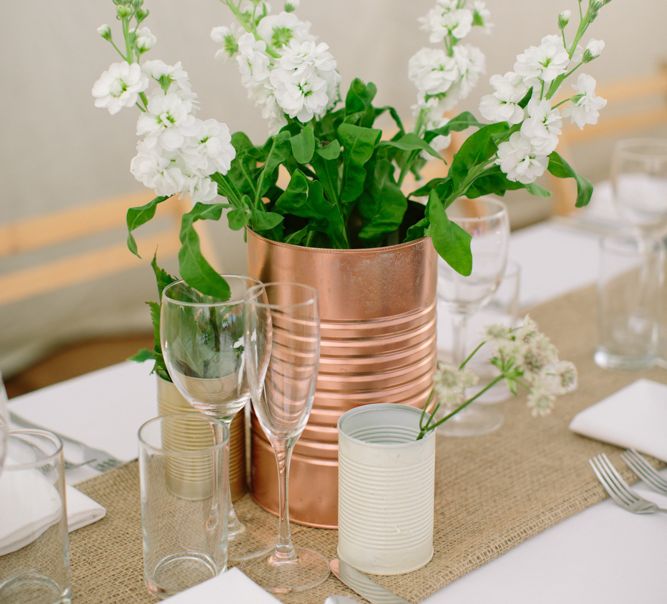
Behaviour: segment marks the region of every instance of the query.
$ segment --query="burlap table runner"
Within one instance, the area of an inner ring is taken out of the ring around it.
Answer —
[[[660,369],[642,372],[602,371],[591,360],[596,340],[594,289],[586,288],[542,305],[530,313],[559,348],[562,358],[575,361],[580,373],[579,391],[560,400],[553,415],[540,419],[531,418],[523,398],[505,403],[505,425],[494,434],[475,438],[438,440],[434,559],[420,571],[396,577],[378,577],[378,581],[413,603],[420,601],[466,573],[499,556],[530,537],[603,499],[605,494],[592,475],[586,459],[602,450],[610,455],[620,469],[626,467],[617,459],[618,449],[571,433],[567,426],[576,413],[642,376],[667,383],[667,371]],[[82,484],[78,488],[107,508],[106,519],[71,534],[74,601],[84,604],[152,602],[143,585],[142,551],[137,463],[133,463]],[[316,549],[331,559],[336,555],[337,532],[293,526],[294,542]],[[351,593],[333,577],[320,587],[305,593],[284,598],[285,602],[322,604],[327,595]],[[258,508],[246,497],[237,505],[240,513],[253,515],[250,524],[272,536],[276,528],[276,519]]]

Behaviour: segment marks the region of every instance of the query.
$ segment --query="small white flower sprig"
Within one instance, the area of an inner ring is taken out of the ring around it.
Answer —
[[[527,403],[533,416],[544,416],[551,412],[557,397],[574,391],[577,387],[577,371],[573,363],[559,359],[558,351],[546,335],[540,332],[535,322],[527,316],[515,329],[500,325],[488,326],[485,338],[458,367],[439,362],[434,377],[434,387],[422,411],[418,440],[450,419],[500,382],[505,381],[511,393],[516,395],[520,386],[528,390]],[[466,399],[466,391],[479,383],[479,377],[466,366],[482,347],[488,344],[494,347],[491,363],[498,371],[498,375],[471,397]],[[447,411],[440,412],[444,405]]]
[[[269,3],[264,0],[223,0],[237,21],[237,25],[213,27],[210,38],[221,47],[215,57],[227,56],[236,58],[243,85],[247,90],[249,98],[261,109],[262,115],[269,123],[271,130],[275,132],[285,125],[287,117],[306,123],[315,118],[320,118],[340,100],[340,76],[335,58],[330,52],[327,44],[320,42],[310,32],[311,24],[298,18],[294,12],[298,6],[298,0],[290,0],[284,3],[283,11],[277,14],[271,14]]]
[[[430,43],[440,44],[438,48],[424,47],[411,57],[408,65],[409,77],[418,90],[417,104],[413,108],[416,121],[414,132],[420,135],[427,131],[445,126],[448,120],[444,115],[468,96],[485,70],[485,57],[478,48],[462,42],[476,26],[489,33],[491,29],[490,12],[482,0],[437,0],[435,5],[420,21],[422,28],[428,32]],[[429,143],[438,152],[450,146],[451,136],[438,136]]]

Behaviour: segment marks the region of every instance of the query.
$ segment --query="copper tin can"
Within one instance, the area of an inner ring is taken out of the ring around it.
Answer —
[[[318,289],[321,324],[321,358],[314,404],[307,427],[295,447],[291,465],[290,482],[290,515],[295,522],[312,526],[333,528],[337,526],[338,480],[338,418],[347,410],[367,403],[397,403],[420,406],[425,402],[431,387],[436,358],[436,254],[429,238],[382,248],[343,250],[309,248],[271,241],[248,231],[248,253],[249,275],[264,282],[281,281],[301,282]],[[252,496],[260,506],[276,514],[278,506],[277,473],[272,450],[257,421],[253,419],[251,427],[252,461]]]

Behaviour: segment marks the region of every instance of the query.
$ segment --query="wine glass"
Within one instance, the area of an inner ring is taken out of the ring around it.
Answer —
[[[245,348],[247,371],[253,407],[262,428],[273,448],[277,464],[279,483],[279,538],[271,554],[255,561],[243,570],[262,587],[274,593],[286,593],[306,590],[321,584],[329,575],[327,560],[314,550],[295,548],[290,537],[288,487],[290,461],[294,445],[305,428],[312,407],[319,363],[319,342],[320,332],[317,293],[312,287],[291,283],[271,283],[248,290]]]
[[[0,373],[0,472],[1,474],[6,454],[7,444],[9,429],[9,421],[7,405],[7,396],[2,377]]]
[[[243,276],[223,275],[231,290],[229,299],[224,301],[203,294],[181,281],[174,282],[164,289],[162,298],[160,336],[164,359],[173,383],[186,400],[197,410],[218,420],[229,428],[234,417],[249,401],[249,389],[246,376],[243,352],[245,296],[250,288],[260,283],[256,280]],[[231,501],[229,484],[224,484],[228,505],[228,548],[230,561],[238,562],[261,555],[269,550],[270,544],[248,530],[238,518]],[[229,475],[228,467],[225,475]]]
[[[664,236],[667,225],[667,139],[626,139],[618,142],[613,151],[611,177],[614,203],[620,216],[641,236]]]
[[[448,217],[471,236],[472,272],[470,276],[462,276],[443,262],[439,262],[439,272],[438,295],[451,317],[452,325],[452,363],[459,366],[469,353],[466,349],[467,325],[470,317],[490,300],[503,278],[507,260],[509,237],[509,222],[506,208],[500,201],[489,198],[472,199],[458,199],[447,210]],[[492,408],[474,403],[443,424],[439,430],[448,436],[474,436],[488,433],[498,428],[503,420],[502,413]],[[441,401],[442,406],[446,407],[448,401]]]

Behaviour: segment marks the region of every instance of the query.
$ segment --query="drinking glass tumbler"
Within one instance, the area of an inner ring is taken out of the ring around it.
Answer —
[[[41,430],[16,430],[8,432],[7,451],[3,472],[0,476],[0,601],[15,604],[62,604],[71,602],[71,585],[69,561],[69,552],[62,444],[58,437],[49,432]]]
[[[600,272],[598,284],[598,311],[599,343],[594,357],[597,364],[603,368],[624,369],[639,369],[652,366],[656,361],[662,299],[664,248],[660,241],[644,237],[624,236],[612,236],[601,239]]]
[[[229,488],[226,474],[229,439],[229,431],[225,424],[194,411],[190,413],[167,415],[149,420],[139,430],[141,505],[145,582],[150,594],[163,599],[213,577],[225,570],[227,562],[227,501],[225,489]],[[201,439],[195,446],[191,442],[179,441],[179,436],[193,431],[210,436],[209,440]],[[196,493],[190,488],[186,488],[188,480],[196,487]]]

